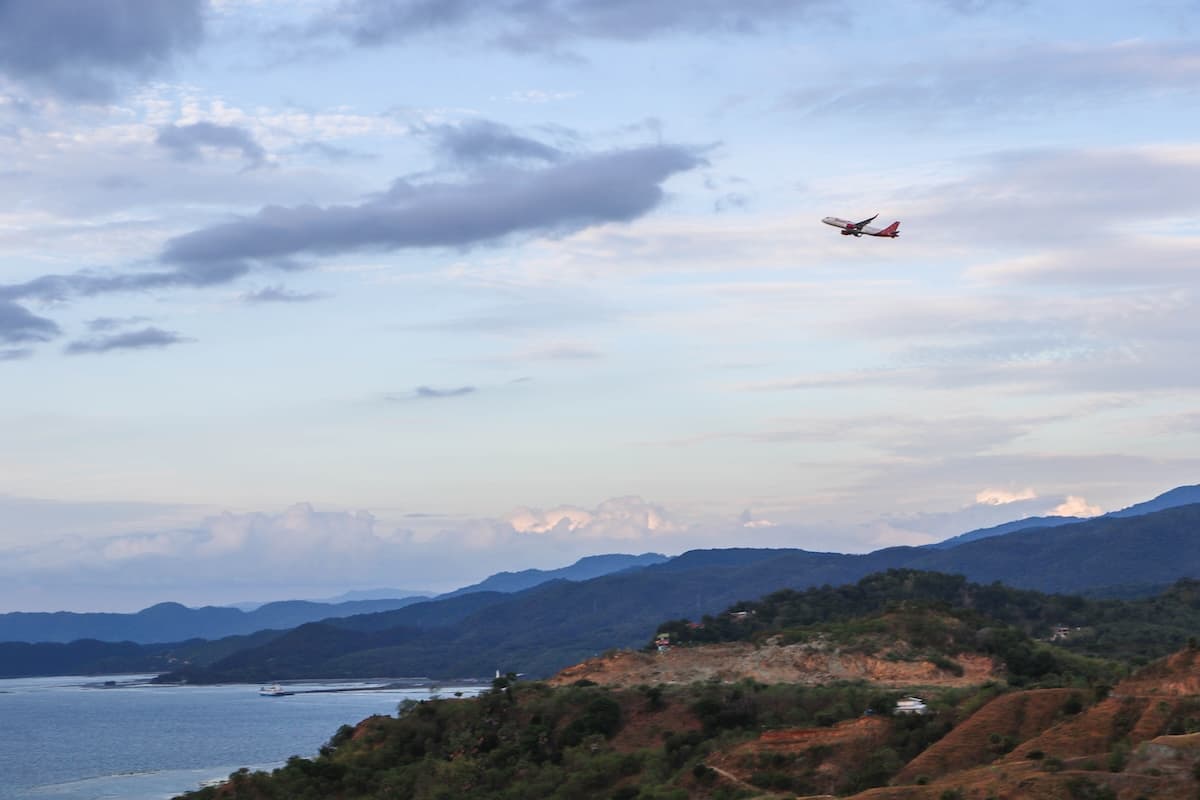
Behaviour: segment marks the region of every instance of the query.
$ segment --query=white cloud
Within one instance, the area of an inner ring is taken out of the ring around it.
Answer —
[[[978,492],[975,498],[976,503],[987,505],[1004,505],[1019,501],[1034,499],[1039,495],[1031,488],[1015,491],[988,488]]]
[[[1050,511],[1048,515],[1053,516],[1091,517],[1103,514],[1103,509],[1096,505],[1088,503],[1084,497],[1069,495],[1066,500]]]
[[[562,506],[545,511],[521,507],[505,518],[517,533],[570,535],[576,538],[634,540],[652,537],[659,534],[679,532],[683,527],[671,519],[665,510],[659,506],[645,502],[642,498],[632,496],[606,500],[594,509],[588,510],[573,506]]]

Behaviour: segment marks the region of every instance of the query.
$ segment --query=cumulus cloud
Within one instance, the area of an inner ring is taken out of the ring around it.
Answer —
[[[13,79],[49,89],[68,98],[99,102],[112,96],[120,79],[140,77],[159,71],[178,53],[191,49],[202,39],[207,0],[88,0],[82,3],[71,0],[1,0],[0,5],[0,71]]]
[[[609,499],[591,510],[573,506],[561,506],[544,511],[540,509],[520,508],[510,513],[505,519],[517,533],[572,535],[572,537],[615,539],[639,539],[658,534],[678,532],[681,528],[662,507],[649,503],[636,496]]]
[[[136,350],[161,348],[184,342],[191,341],[175,332],[168,331],[153,327],[148,327],[143,329],[104,336],[98,336],[88,339],[73,341],[65,347],[64,352],[69,355],[101,354],[121,350]]]
[[[122,601],[126,610],[169,599],[199,603],[329,596],[351,589],[387,586],[440,592],[466,585],[501,570],[562,567],[585,555],[652,550],[672,554],[699,547],[798,547],[856,553],[899,544],[925,544],[970,530],[1033,515],[1045,515],[1050,507],[1080,510],[1081,498],[1057,496],[1000,505],[973,504],[951,512],[896,516],[865,523],[803,525],[785,518],[796,513],[772,509],[769,520],[760,512],[700,517],[683,515],[636,496],[611,498],[592,507],[566,504],[548,508],[520,507],[501,517],[466,518],[416,512],[398,515],[399,527],[365,511],[319,510],[303,502],[275,512],[217,513],[189,523],[156,521],[154,517],[178,518],[183,509],[109,509],[36,502],[37,515],[56,535],[14,547],[0,540],[0,608],[48,609],[29,605],[29,591],[58,603],[93,610]],[[81,535],[97,514],[109,517],[95,537]],[[129,514],[151,516],[134,521]],[[7,507],[0,496],[0,513]]]
[[[1064,501],[1049,512],[1048,516],[1093,517],[1103,513],[1102,508],[1096,505],[1087,502],[1085,498],[1073,495],[1069,495]]]
[[[277,599],[335,594],[350,588],[401,586],[429,590],[458,588],[502,569],[557,568],[588,554],[624,551],[622,545],[683,530],[660,508],[636,498],[617,498],[587,510],[566,506],[546,511],[522,509],[504,518],[456,519],[420,514],[405,514],[402,528],[393,528],[366,511],[322,511],[302,502],[278,512],[220,513],[185,526],[96,537],[65,536],[0,552],[0,608],[24,601],[3,587],[17,577],[57,591],[61,604],[77,590],[91,611],[105,603],[104,597],[136,597],[132,602],[147,605],[167,599],[219,602],[256,598]]]
[[[750,509],[745,509],[739,519],[743,528],[767,528],[776,527],[777,523],[765,518],[757,518]]]
[[[187,161],[201,160],[205,149],[232,150],[240,153],[251,166],[259,166],[266,158],[266,152],[248,129],[233,125],[223,125],[205,121],[182,125],[169,125],[159,129],[155,142],[171,153],[176,160]]]

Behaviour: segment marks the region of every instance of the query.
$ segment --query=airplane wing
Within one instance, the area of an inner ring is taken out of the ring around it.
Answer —
[[[858,222],[854,224],[854,228],[861,230],[866,225],[873,221],[878,215],[878,213],[865,220]]]

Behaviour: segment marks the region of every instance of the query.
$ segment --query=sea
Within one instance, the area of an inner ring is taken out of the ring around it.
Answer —
[[[228,776],[239,768],[270,771],[294,755],[312,758],[343,724],[353,724],[372,715],[395,715],[402,700],[475,695],[485,687],[478,684],[429,684],[403,680],[404,688],[371,689],[392,681],[284,684],[282,688],[295,694],[284,696],[259,696],[259,687],[239,684],[207,686],[160,686],[149,683],[149,675],[35,678],[0,680],[0,800],[163,800]]]

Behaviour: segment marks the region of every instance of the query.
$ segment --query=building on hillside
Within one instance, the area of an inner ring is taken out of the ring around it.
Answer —
[[[906,696],[897,701],[894,713],[899,714],[924,714],[929,713],[929,709],[924,700],[914,696]]]
[[[655,643],[657,652],[662,653],[668,652],[671,648],[670,635],[669,633],[659,633],[656,638]]]

